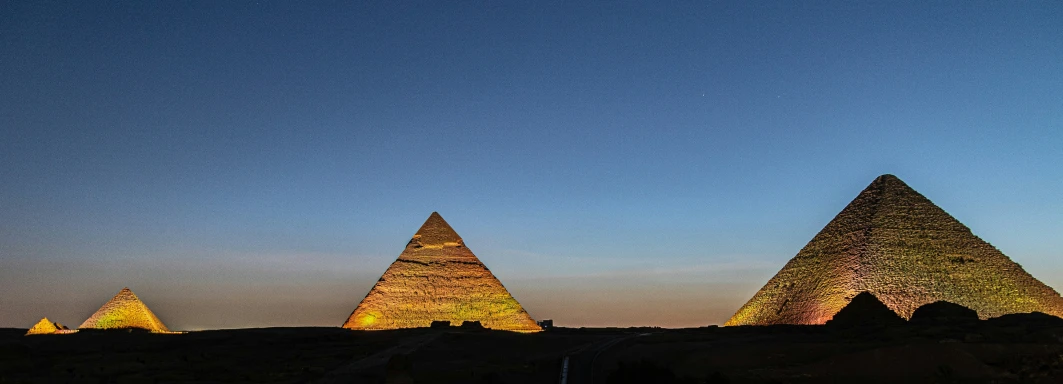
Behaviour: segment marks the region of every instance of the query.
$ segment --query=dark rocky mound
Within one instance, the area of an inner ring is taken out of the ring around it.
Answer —
[[[654,362],[646,360],[636,362],[619,362],[617,369],[611,372],[607,378],[606,383],[613,384],[657,383],[662,384],[674,383],[678,382],[677,378],[674,372],[667,367],[659,365]]]
[[[988,319],[987,323],[997,326],[1014,326],[1023,325],[1021,326],[1031,325],[1051,327],[1063,327],[1063,319],[1055,316],[1039,312],[1034,312],[1030,313],[1021,313],[1009,314],[994,318]]]
[[[916,308],[909,322],[923,324],[946,323],[959,323],[976,322],[979,320],[977,312],[961,305],[945,301],[938,301]]]
[[[830,320],[826,324],[833,327],[889,326],[902,325],[906,321],[898,315],[879,300],[879,299],[869,292],[865,291],[856,296]]]
[[[482,325],[480,321],[463,321],[461,325],[460,326],[461,329],[468,330],[483,330],[485,329]]]

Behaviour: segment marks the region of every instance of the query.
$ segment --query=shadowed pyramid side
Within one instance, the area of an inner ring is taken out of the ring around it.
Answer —
[[[1057,292],[1034,278],[994,247],[972,234],[968,228],[893,175],[883,175],[877,178],[850,203],[733,316],[725,325],[823,324],[860,292],[869,291],[892,310],[907,319],[920,305],[941,300],[957,303],[977,311],[981,318],[1036,311],[1063,317],[1063,300]]]
[[[485,328],[523,332],[534,332],[542,330],[498,280],[464,244],[462,240],[438,213],[433,212],[407,245],[399,257],[386,271],[342,326],[349,329],[370,330],[429,327],[433,321],[450,321],[454,326],[466,321],[479,321]]]
[[[170,331],[142,301],[128,288],[123,288],[118,294],[106,303],[95,313],[80,325],[79,329],[120,329],[135,328],[144,329],[158,333],[169,333]]]

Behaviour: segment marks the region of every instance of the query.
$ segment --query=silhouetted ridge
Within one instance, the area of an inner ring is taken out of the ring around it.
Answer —
[[[446,245],[457,246],[462,244],[462,239],[444,219],[437,212],[433,212],[412,238],[409,244],[419,246],[442,246]]]
[[[1025,326],[1031,325],[1042,326],[1063,327],[1063,318],[1039,312],[1033,312],[1031,313],[1021,313],[1009,314],[994,318],[988,319],[987,322],[999,326],[1014,326],[1018,325]]]
[[[973,322],[979,320],[977,312],[961,305],[945,301],[938,301],[936,302],[924,305],[916,309],[910,319],[911,323],[942,323]]]

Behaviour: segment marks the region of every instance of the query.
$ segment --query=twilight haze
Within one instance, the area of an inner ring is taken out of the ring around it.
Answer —
[[[77,325],[128,285],[172,330],[342,324],[432,211],[439,211],[534,319],[553,319],[562,326],[694,326],[723,323],[877,175],[894,173],[1052,288],[1063,288],[1063,7],[1058,2],[940,3],[671,3],[669,8],[625,2],[403,3],[182,2],[178,3],[25,1],[0,6],[0,327],[28,327],[44,316],[64,324]]]

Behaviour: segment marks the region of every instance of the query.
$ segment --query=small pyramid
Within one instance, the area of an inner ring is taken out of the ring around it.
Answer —
[[[855,297],[826,323],[827,325],[843,327],[876,326],[891,326],[904,324],[905,320],[890,309],[870,292],[864,291],[859,294]]]
[[[37,323],[33,327],[29,329],[26,335],[31,335],[54,334],[61,330],[67,330],[67,328],[60,324],[51,322],[48,318],[44,317]]]
[[[443,321],[458,325],[466,321],[479,321],[484,328],[522,332],[536,332],[542,330],[497,279],[464,244],[462,239],[438,213],[434,211],[409,242],[399,257],[386,271],[345,322],[343,328],[359,330],[375,330],[430,327],[434,322]]]
[[[157,333],[169,333],[170,331],[140,299],[128,288],[123,288],[117,295],[105,304],[94,314],[81,324],[79,329],[121,329],[134,328],[145,329]]]
[[[827,225],[724,325],[822,324],[847,304],[846,298],[863,291],[870,292],[896,313],[907,319],[921,305],[942,300],[974,309],[982,319],[1011,313],[1040,312],[1063,317],[1063,300],[1057,292],[1036,279],[990,244],[977,237],[964,225],[893,175],[882,175],[874,180]]]

